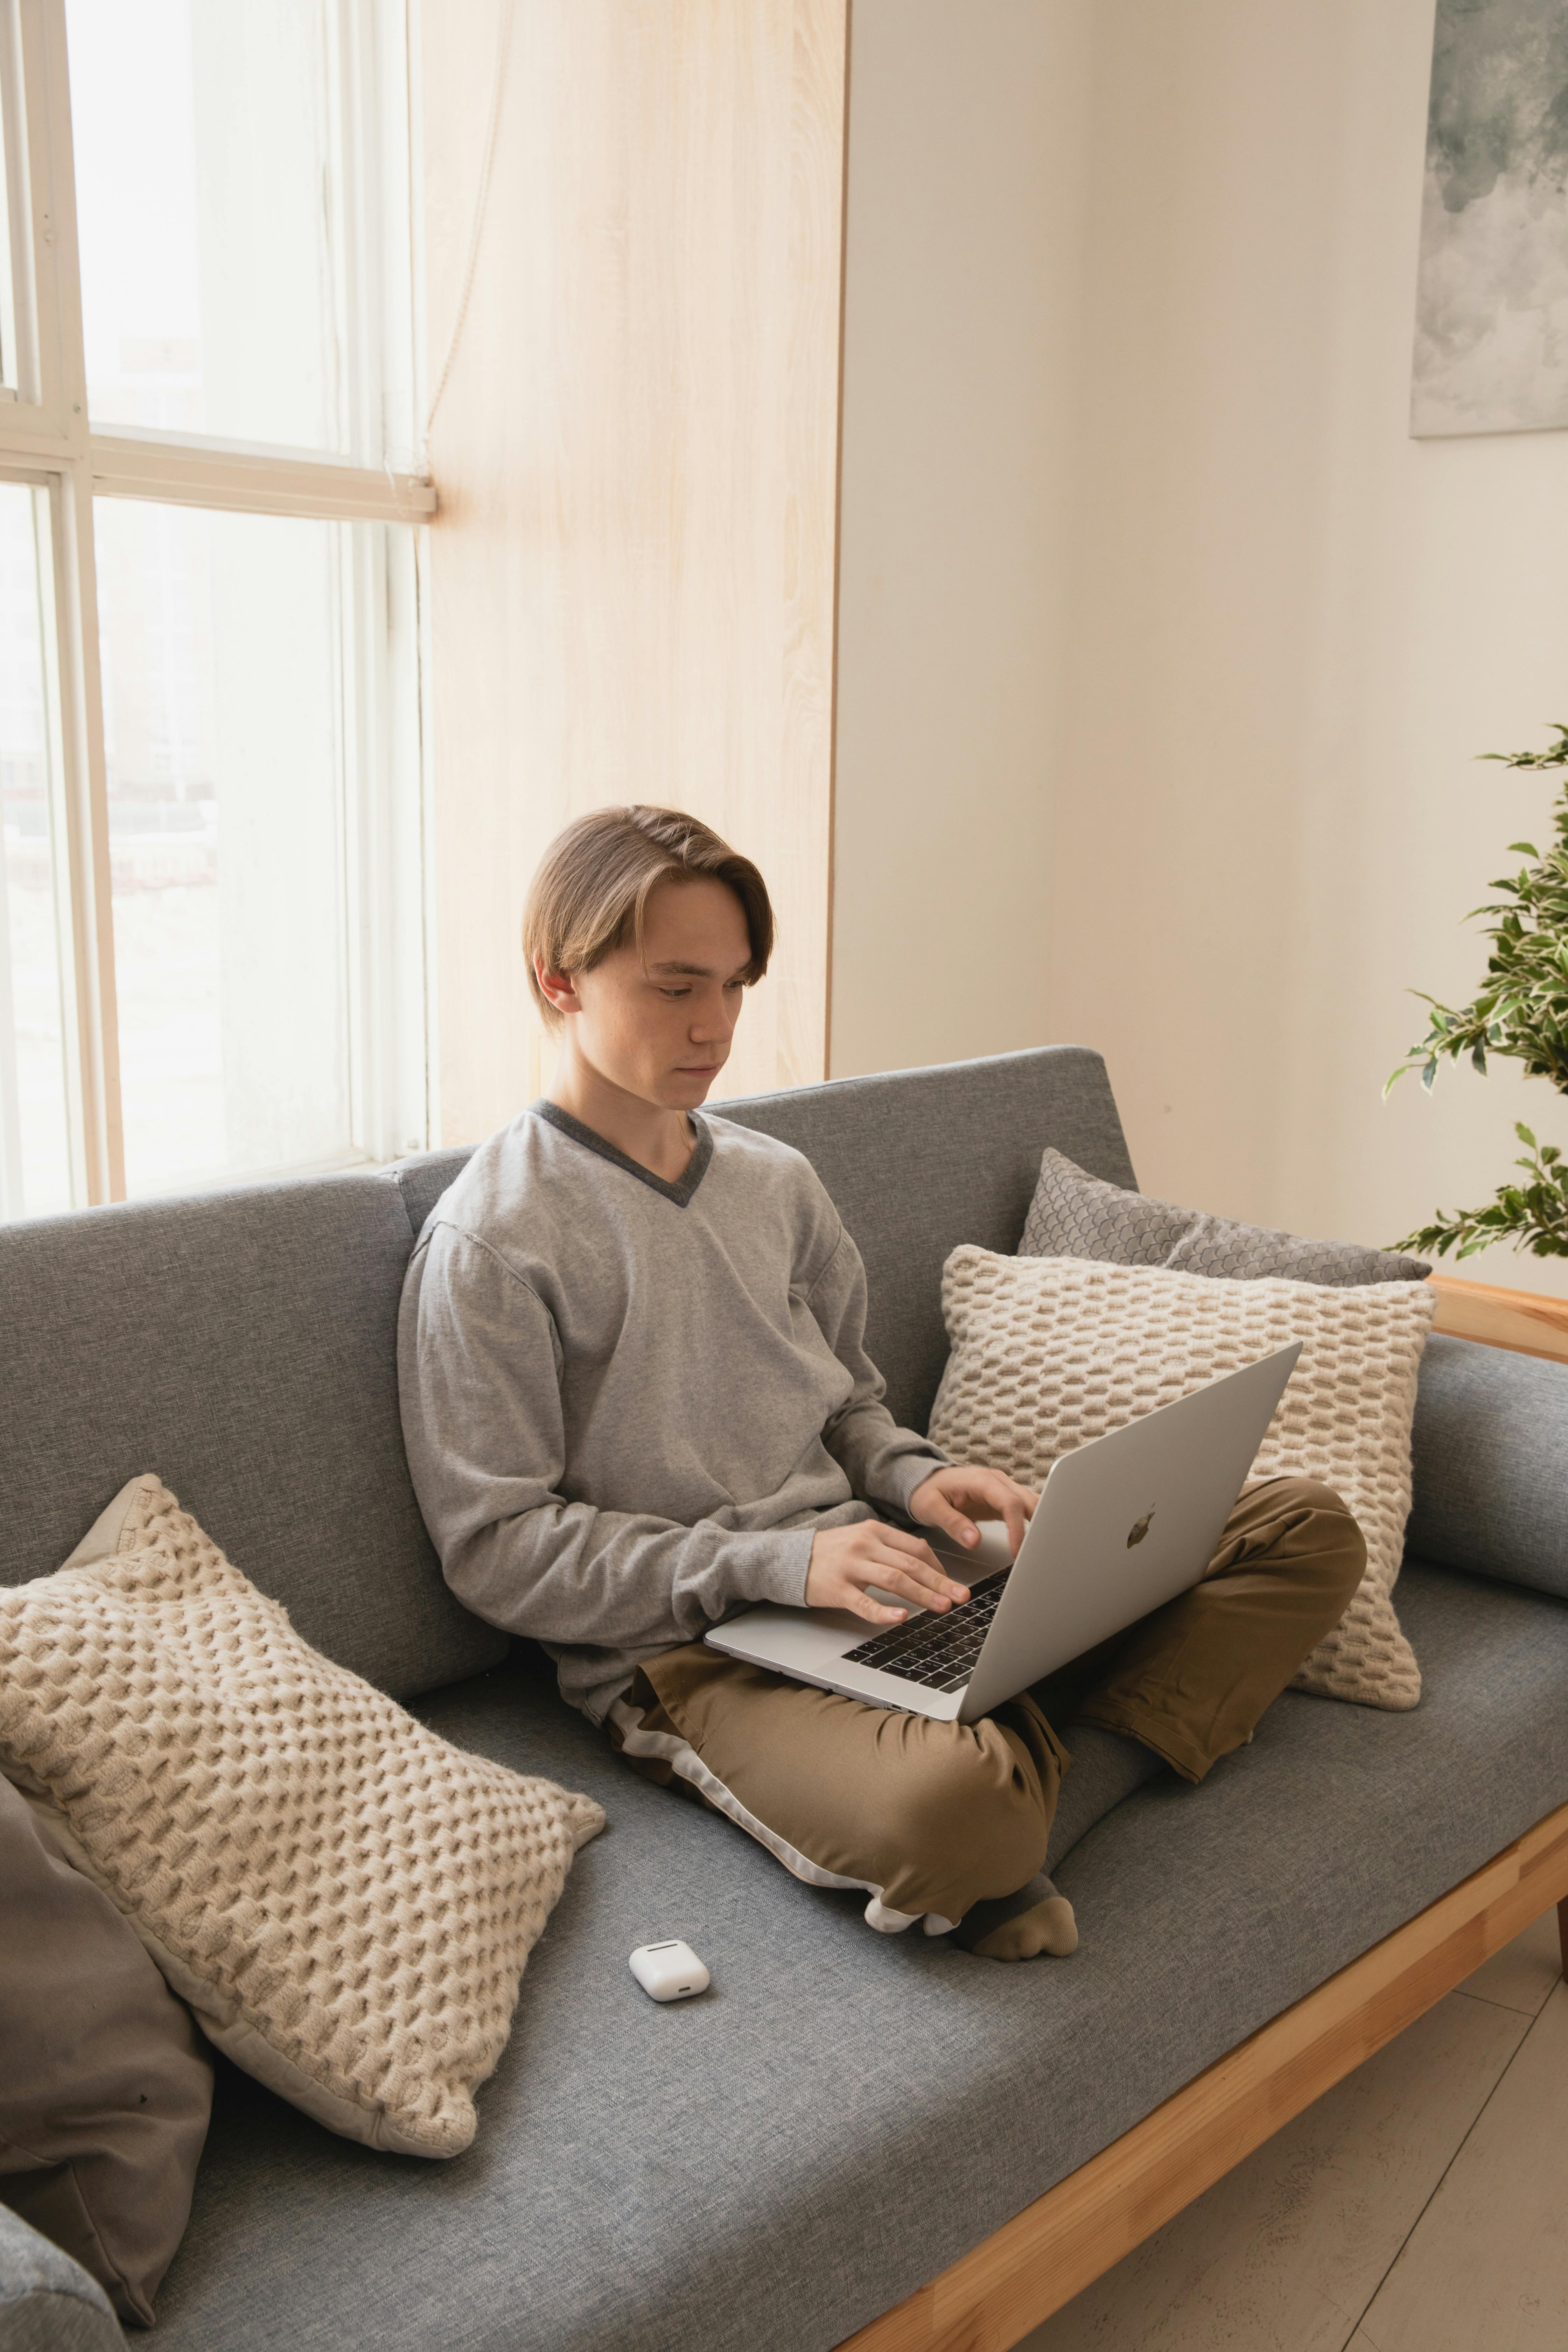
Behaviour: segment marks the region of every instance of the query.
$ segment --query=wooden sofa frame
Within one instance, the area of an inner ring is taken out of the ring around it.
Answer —
[[[911,2296],[847,2338],[840,2352],[1006,2352],[1293,2117],[1411,2023],[1553,1904],[1557,1906],[1564,1976],[1568,1978],[1568,1804],[1563,1804],[1453,1890],[1217,2061],[1142,2121]],[[1568,1363],[1568,1303],[1436,1276],[1440,1297],[1436,1329]]]

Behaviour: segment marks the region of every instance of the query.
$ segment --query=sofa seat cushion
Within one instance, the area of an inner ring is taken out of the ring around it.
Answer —
[[[1412,1714],[1383,1714],[1289,1693],[1199,1790],[1157,1784],[1110,1816],[1062,1866],[1084,1939],[1073,1960],[1005,1969],[929,1939],[871,1935],[854,1898],[803,1888],[737,1828],[638,1780],[548,1687],[514,1665],[425,1700],[420,1713],[447,1738],[588,1790],[606,1804],[613,1826],[581,1854],[530,1967],[530,1999],[481,2105],[476,2146],[447,2167],[412,2167],[334,2139],[226,2069],[188,2232],[160,2299],[159,2352],[375,2343],[386,2352],[807,2352],[830,2346],[931,2277],[1275,2013],[1422,1908],[1568,1796],[1568,1604],[1412,1564],[1401,1582],[1402,1609],[1426,1663],[1426,1696]],[[629,1976],[634,1945],[684,1935],[713,1972],[702,1999],[658,2009]]]

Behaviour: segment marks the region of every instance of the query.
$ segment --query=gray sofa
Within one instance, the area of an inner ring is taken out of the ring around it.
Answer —
[[[1430,1342],[1417,1413],[1415,1506],[1398,1604],[1426,1678],[1420,1709],[1395,1716],[1289,1694],[1199,1791],[1158,1782],[1102,1822],[1062,1868],[1083,1936],[1073,1960],[1005,1969],[921,1937],[870,1934],[859,1898],[805,1889],[733,1827],[638,1780],[559,1699],[538,1655],[465,1615],[446,1591],[415,1504],[401,1445],[393,1352],[398,1292],[415,1234],[465,1155],[448,1151],[383,1173],[281,1184],[0,1229],[4,1404],[0,1578],[14,1583],[56,1566],[128,1475],[153,1468],[312,1643],[394,1693],[453,1740],[598,1796],[611,1825],[580,1857],[526,1976],[515,2027],[468,2154],[445,2166],[375,2154],[335,2137],[225,2066],[187,2237],[163,2289],[154,2341],[173,2352],[372,2346],[461,2352],[721,2352],[831,2347],[913,2292],[1238,2043],[1568,1800],[1568,1370],[1447,1339]],[[959,1241],[1013,1250],[1047,1143],[1108,1180],[1134,1181],[1102,1063],[1067,1046],[718,1106],[809,1153],[867,1258],[872,1348],[900,1416],[923,1427],[944,1360],[939,1271]],[[679,1933],[714,1976],[702,2000],[656,2009],[627,1972],[633,1945]]]

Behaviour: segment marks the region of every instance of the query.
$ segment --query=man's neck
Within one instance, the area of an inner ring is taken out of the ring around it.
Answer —
[[[652,1104],[620,1088],[583,1060],[568,1044],[563,1049],[545,1098],[637,1164],[667,1182],[678,1182],[686,1171],[695,1143],[695,1130],[686,1111]]]

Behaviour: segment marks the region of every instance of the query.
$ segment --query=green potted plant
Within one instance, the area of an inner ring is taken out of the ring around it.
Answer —
[[[1492,943],[1483,986],[1470,1003],[1456,1010],[1417,992],[1431,1008],[1426,1034],[1390,1076],[1384,1094],[1409,1069],[1419,1068],[1424,1087],[1431,1089],[1442,1059],[1468,1055],[1476,1070],[1486,1076],[1489,1055],[1511,1057],[1568,1096],[1568,790],[1566,783],[1554,802],[1552,845],[1544,855],[1528,841],[1510,845],[1533,862],[1489,886],[1503,896],[1466,918],[1489,917],[1484,934]],[[1504,1182],[1486,1207],[1438,1215],[1394,1246],[1445,1255],[1452,1248],[1461,1259],[1503,1239],[1538,1256],[1568,1256],[1568,1168],[1557,1145],[1541,1145],[1530,1127],[1517,1122],[1516,1134],[1528,1150],[1515,1164],[1523,1179]],[[1559,724],[1555,740],[1545,751],[1485,755],[1515,769],[1568,770],[1568,726]]]

